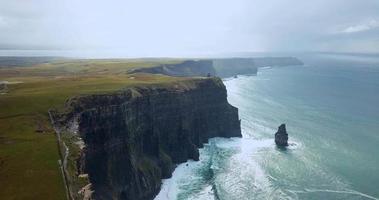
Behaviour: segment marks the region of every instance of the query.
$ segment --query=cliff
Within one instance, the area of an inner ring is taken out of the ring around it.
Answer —
[[[164,64],[157,66],[149,68],[141,68],[129,71],[132,73],[145,73],[158,74],[162,74],[170,76],[192,77],[198,76],[203,77],[204,77],[208,75],[208,74],[213,76],[216,74],[211,60],[189,60],[176,64]]]
[[[128,72],[133,73],[143,73],[162,74],[170,76],[193,77],[193,76],[204,77],[209,75],[213,76],[217,76],[223,78],[231,77],[237,75],[253,75],[257,73],[259,67],[265,67],[269,66],[274,67],[282,66],[299,65],[304,65],[301,61],[296,58],[292,57],[261,57],[259,58],[222,58],[218,59],[198,60],[187,60],[183,62],[176,64],[169,64],[161,65],[153,67],[135,69]]]
[[[204,78],[184,81],[164,86],[155,85],[134,87],[110,94],[104,94],[81,96],[72,98],[66,102],[65,110],[60,112],[53,112],[52,116],[59,137],[64,159],[63,164],[64,171],[71,198],[76,199],[110,199],[133,200],[146,200],[153,199],[160,189],[161,179],[170,177],[176,164],[184,162],[188,159],[199,160],[199,154],[198,149],[212,137],[241,137],[241,132],[237,109],[228,103],[226,89],[221,80],[217,78]]]
[[[237,75],[253,75],[257,73],[258,69],[253,58],[229,58],[227,59],[214,59],[213,62],[213,67],[215,68],[216,74],[217,76],[222,77],[231,77]]]
[[[254,60],[256,67],[265,67],[269,66],[274,67],[284,66],[299,65],[303,65],[304,63],[298,59],[294,57],[261,57],[259,58],[254,58]]]

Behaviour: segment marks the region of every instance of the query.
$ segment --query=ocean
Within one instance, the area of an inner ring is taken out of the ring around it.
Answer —
[[[379,57],[370,55],[310,54],[297,56],[305,62],[304,66],[274,67],[260,68],[256,76],[241,76],[224,80],[228,93],[228,101],[239,110],[243,138],[213,138],[200,151],[200,162],[191,161],[178,165],[171,178],[163,181],[162,190],[155,199],[160,200],[210,200],[293,199],[379,199]],[[281,123],[286,123],[290,146],[285,150],[278,149],[274,142],[274,134]]]

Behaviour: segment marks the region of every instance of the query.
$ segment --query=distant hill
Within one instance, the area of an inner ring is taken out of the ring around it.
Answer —
[[[206,76],[209,74],[215,77],[216,73],[216,72],[213,66],[213,64],[212,60],[186,60],[186,61],[176,64],[162,64],[158,66],[147,68],[141,68],[130,71],[132,73],[143,73],[162,74],[172,76],[186,77],[201,76]]]
[[[32,66],[38,64],[46,63],[57,60],[62,60],[65,58],[59,57],[16,57],[0,56],[0,68],[13,67],[17,67]]]
[[[187,60],[183,62],[175,64],[164,64],[152,67],[135,69],[130,71],[130,73],[145,73],[160,74],[172,76],[186,77],[199,76],[207,76],[208,74],[212,76],[218,76],[223,78],[230,77],[237,75],[252,75],[257,73],[259,67],[265,67],[269,66],[274,67],[284,66],[299,65],[303,65],[303,62],[296,58],[292,57],[263,57],[259,58],[222,58],[218,59],[196,60]]]
[[[240,74],[252,75],[257,73],[257,67],[255,64],[255,60],[252,58],[227,58],[223,59],[214,59],[213,62],[213,66],[216,70],[217,76],[225,78],[226,77],[231,77]]]
[[[273,67],[280,66],[301,65],[305,64],[304,63],[298,59],[294,57],[261,57],[259,58],[255,58],[253,59],[256,67],[265,67],[269,66]]]

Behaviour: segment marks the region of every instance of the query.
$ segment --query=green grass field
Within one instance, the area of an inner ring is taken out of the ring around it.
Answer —
[[[180,62],[178,60],[149,59],[151,60],[134,59],[132,60],[65,60],[24,67],[0,68],[0,81],[9,81],[7,92],[0,95],[0,199],[12,200],[17,199],[66,199],[64,183],[58,165],[59,153],[54,131],[50,124],[47,111],[51,108],[58,108],[63,106],[65,101],[70,97],[83,94],[104,93],[118,90],[135,85],[148,84],[169,84],[183,79],[158,75],[138,74],[128,74],[129,69],[154,66],[163,63],[171,63]]]

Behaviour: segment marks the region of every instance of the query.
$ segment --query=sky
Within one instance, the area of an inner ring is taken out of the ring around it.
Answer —
[[[0,49],[11,50],[50,50],[84,52],[113,52],[125,56],[179,56],[214,55],[235,52],[292,52],[315,51],[379,53],[379,0],[244,0],[106,0],[0,0]]]

